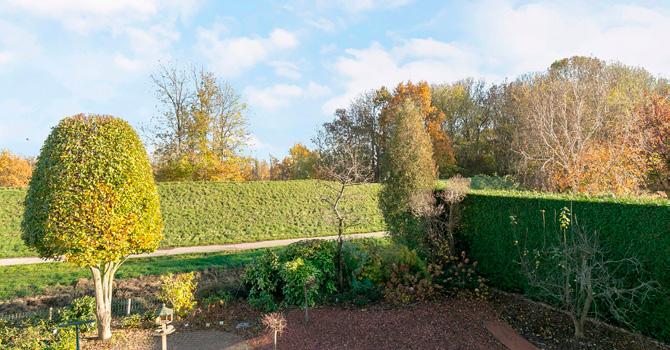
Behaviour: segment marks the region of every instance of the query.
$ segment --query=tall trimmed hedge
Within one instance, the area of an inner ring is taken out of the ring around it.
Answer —
[[[161,247],[168,247],[234,243],[300,237],[332,235],[336,234],[335,228],[329,220],[330,210],[321,200],[322,190],[318,181],[306,180],[302,181],[277,181],[234,183],[218,182],[183,182],[159,183],[157,187],[161,201],[161,209],[165,227]],[[0,258],[7,257],[36,255],[21,243],[20,226],[25,190],[0,189]],[[349,229],[349,233],[379,231],[385,228],[383,218],[378,208],[377,199],[380,186],[375,184],[354,186],[353,191],[358,191],[354,205],[361,214],[362,221]]]
[[[661,340],[670,341],[670,202],[666,200],[631,200],[597,199],[525,192],[483,191],[473,191],[463,202],[462,236],[470,250],[470,255],[479,262],[480,269],[487,277],[493,286],[510,291],[524,291],[526,284],[518,264],[518,251],[513,242],[519,237],[527,241],[529,249],[540,248],[544,234],[556,232],[557,216],[563,206],[571,208],[580,226],[588,231],[597,231],[602,244],[606,247],[614,259],[634,256],[640,260],[646,271],[644,278],[652,279],[660,283],[660,290],[642,306],[642,311],[631,321],[637,330]],[[515,217],[516,225],[511,225],[511,216]],[[546,231],[542,226],[546,222]]]

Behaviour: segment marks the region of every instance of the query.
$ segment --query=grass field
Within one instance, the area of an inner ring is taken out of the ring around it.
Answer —
[[[266,181],[239,183],[201,182],[186,182],[162,183],[158,185],[165,228],[161,247],[169,247],[236,243],[289,238],[321,236],[337,234],[329,218],[330,213],[322,198],[325,188],[319,181],[305,180],[301,181]],[[20,228],[25,190],[0,188],[0,258],[37,255],[24,245],[20,237]],[[377,183],[353,187],[352,205],[362,220],[349,229],[349,234],[384,230],[383,218],[377,204],[377,198],[380,187]]]
[[[91,273],[89,269],[77,267],[67,263],[46,263],[44,264],[9,266],[0,267],[0,300],[10,300],[14,298],[31,296],[43,294],[49,287],[66,286],[71,285],[81,278],[91,278]],[[123,264],[115,276],[117,280],[149,275],[159,275],[171,272],[175,273],[180,272],[199,271],[214,267],[223,268],[232,268],[244,266],[252,261],[263,253],[266,249],[230,253],[189,254],[185,255],[138,259],[132,259]]]

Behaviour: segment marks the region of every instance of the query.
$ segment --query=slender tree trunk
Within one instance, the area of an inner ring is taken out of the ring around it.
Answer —
[[[91,267],[94,282],[96,306],[96,317],[98,332],[98,338],[101,340],[106,340],[111,338],[111,322],[112,318],[111,307],[112,295],[113,277],[117,267],[119,267],[112,263],[106,263],[102,269],[98,267]]]
[[[584,337],[584,330],[583,321],[580,319],[576,317],[572,317],[572,319],[574,326],[574,337],[580,339]]]
[[[305,283],[304,286],[304,297],[305,301],[304,308],[304,318],[306,324],[309,320],[308,308],[309,308],[308,300],[307,283]]]
[[[341,291],[343,291],[344,284],[343,277],[344,262],[343,257],[343,236],[344,232],[343,225],[343,221],[344,220],[340,219],[338,225],[338,247],[337,252],[338,250],[338,285]]]
[[[447,227],[448,240],[449,250],[450,255],[455,256],[457,255],[455,251],[454,233],[455,221],[455,204],[451,203],[449,205],[449,209]]]

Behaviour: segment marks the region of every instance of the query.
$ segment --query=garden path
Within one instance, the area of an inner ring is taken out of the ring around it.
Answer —
[[[285,246],[301,240],[335,240],[338,236],[333,236],[311,237],[288,239],[276,240],[231,244],[181,247],[162,249],[147,254],[131,255],[130,258],[143,258],[164,256],[199,253],[207,253],[227,251],[236,251]],[[38,258],[39,257],[22,257],[20,258],[10,258],[0,259],[0,266],[22,265],[55,262],[57,261]],[[371,237],[380,238],[386,236],[388,232],[377,232],[354,234],[347,234],[345,238],[366,238]]]

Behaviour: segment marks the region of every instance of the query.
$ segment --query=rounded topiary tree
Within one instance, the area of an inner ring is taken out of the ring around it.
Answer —
[[[160,212],[160,203],[147,154],[138,136],[131,126],[123,120],[109,116],[86,115],[80,114],[62,120],[52,131],[45,142],[38,158],[25,201],[25,212],[22,224],[22,237],[28,246],[35,248],[41,257],[57,259],[62,258],[71,263],[92,270],[95,289],[96,311],[99,339],[111,338],[111,305],[113,278],[116,271],[129,255],[154,251],[162,238],[163,223]]]

